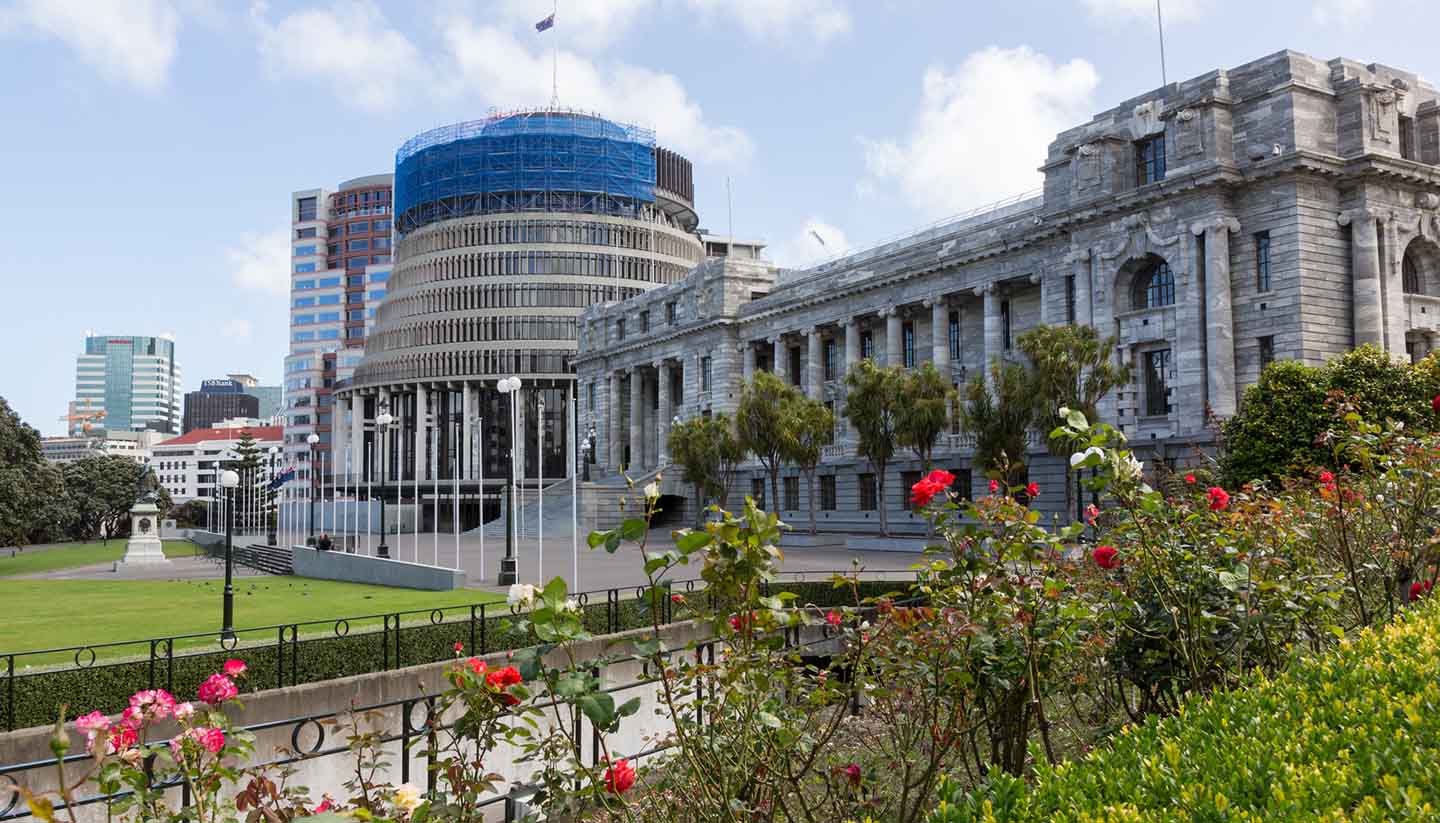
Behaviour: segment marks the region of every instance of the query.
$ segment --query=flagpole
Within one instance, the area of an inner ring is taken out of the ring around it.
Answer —
[[[572,381],[569,391],[566,420],[569,469],[572,483],[572,592],[579,591],[578,574],[578,469],[576,436],[577,432],[575,398],[575,387]]]
[[[1156,0],[1157,29],[1159,36],[1159,40],[1162,76],[1162,86],[1168,85],[1168,79],[1166,69],[1165,45],[1164,41],[1163,22],[1161,7],[1161,0]]]
[[[552,95],[551,108],[554,109],[558,108],[558,40],[552,39]],[[552,4],[552,21],[558,12],[558,0],[554,0]]]
[[[375,469],[373,457],[374,447],[372,443],[367,448],[369,470],[364,472],[366,487],[366,551],[367,556],[373,556],[371,545],[373,500],[372,493],[372,476]]]
[[[537,561],[537,585],[544,586],[543,569],[543,497],[545,492],[543,456],[544,416],[545,412],[544,395],[538,397],[537,412]]]
[[[483,580],[485,576],[485,528],[486,524],[484,519],[485,499],[483,451],[484,438],[483,434],[484,416],[477,416],[476,420],[479,442],[471,442],[470,449],[472,456],[478,453],[480,457],[474,462],[477,467],[480,508],[479,523],[479,539],[480,579]]]
[[[431,463],[432,477],[432,496],[435,522],[432,534],[432,545],[433,565],[438,567],[439,499],[438,495],[439,485],[438,471],[439,465],[438,457],[439,433],[437,425],[432,431]]]

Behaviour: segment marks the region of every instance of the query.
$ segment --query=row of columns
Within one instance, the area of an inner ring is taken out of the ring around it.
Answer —
[[[673,370],[677,368],[684,374],[684,366],[663,358],[647,366],[638,365],[610,372],[608,379],[608,411],[606,449],[603,458],[605,465],[614,472],[629,471],[663,467],[670,462],[668,443],[672,419],[676,412],[676,403],[672,393]],[[656,406],[653,431],[647,435],[646,424],[651,371],[653,375]],[[629,394],[628,432],[622,429],[624,422],[620,413],[624,390],[627,386]],[[629,451],[628,463],[624,453],[627,446]]]

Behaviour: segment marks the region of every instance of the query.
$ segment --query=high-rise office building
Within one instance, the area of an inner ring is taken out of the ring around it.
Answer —
[[[291,206],[292,238],[290,329],[290,349],[285,362],[284,447],[290,461],[300,464],[296,482],[308,482],[309,436],[314,433],[320,439],[314,450],[322,454],[327,468],[335,463],[329,455],[332,429],[331,392],[337,380],[348,379],[361,358],[368,329],[385,294],[391,270],[393,174],[380,174],[356,178],[339,184],[337,190],[313,189],[293,192]]]
[[[221,421],[233,418],[260,418],[260,400],[248,392],[241,382],[232,378],[202,381],[200,390],[184,394],[183,433],[188,433],[196,429],[209,428]]]
[[[283,387],[278,385],[270,386],[260,385],[254,376],[242,373],[227,374],[227,378],[240,384],[244,393],[256,398],[258,402],[258,413],[252,416],[268,421],[280,414],[283,408]]]
[[[175,360],[175,343],[170,335],[147,336],[97,335],[86,332],[84,352],[77,357],[75,400],[70,404],[69,431],[72,436],[99,431],[154,431],[178,434],[181,414],[181,371]]]

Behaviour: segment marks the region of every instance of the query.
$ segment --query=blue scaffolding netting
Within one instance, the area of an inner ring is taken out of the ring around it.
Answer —
[[[409,140],[397,151],[395,171],[395,226],[402,234],[443,219],[501,211],[574,211],[611,214],[631,214],[643,204],[654,202],[656,177],[655,140],[652,130],[612,122],[593,115],[564,111],[546,110],[505,114],[430,130]]]

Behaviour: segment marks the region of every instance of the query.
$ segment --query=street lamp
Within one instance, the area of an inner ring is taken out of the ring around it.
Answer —
[[[233,619],[233,585],[232,581],[233,565],[233,553],[234,493],[240,481],[239,474],[232,470],[224,470],[221,474],[221,486],[225,489],[226,501],[225,583],[223,593],[222,623],[221,640],[234,640]]]
[[[274,490],[271,486],[275,481],[278,456],[280,451],[278,447],[273,446],[268,449],[270,459],[269,470],[269,482],[266,487],[266,494],[269,498],[267,515],[268,527],[268,544],[272,546],[278,546],[277,532],[278,520],[276,516]]]
[[[585,437],[581,445],[583,466],[582,470],[583,474],[583,482],[591,482],[590,467],[594,459],[594,451],[597,445],[595,424],[591,423],[588,429]]]
[[[394,421],[394,417],[388,412],[388,404],[382,401],[379,405],[379,412],[375,420],[380,440],[379,448],[380,456],[380,465],[384,468],[379,472],[380,482],[380,536],[377,548],[377,557],[384,558],[389,558],[389,548],[386,543],[385,500],[385,478],[388,467],[385,456],[385,449],[388,439],[387,435],[389,427]],[[373,473],[376,467],[372,465],[371,470]]]
[[[315,497],[316,487],[315,448],[320,439],[317,433],[311,433],[306,439],[309,449],[310,486],[309,503],[309,545],[314,545],[315,527]]]
[[[516,435],[516,417],[515,413],[517,400],[514,396],[521,386],[520,378],[512,376],[500,380],[497,387],[502,394],[510,395],[509,409],[510,413],[510,436],[508,440],[507,455],[510,459],[507,479],[502,488],[502,502],[504,506],[506,531],[506,549],[497,581],[500,586],[514,585],[518,580],[518,562],[515,556],[511,504],[515,480],[514,447]]]

